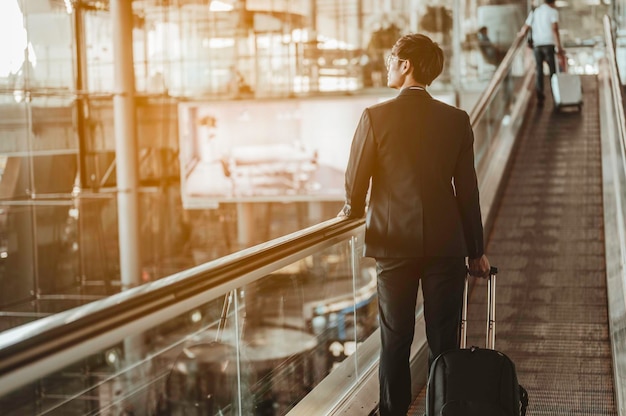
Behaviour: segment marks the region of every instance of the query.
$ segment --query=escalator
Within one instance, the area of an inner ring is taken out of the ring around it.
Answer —
[[[616,415],[609,331],[604,239],[601,149],[597,76],[587,75],[583,77],[584,104],[580,112],[576,109],[555,111],[549,98],[542,107],[533,100],[526,115],[518,146],[489,238],[486,251],[492,264],[497,265],[500,271],[496,296],[497,303],[496,348],[509,356],[516,364],[519,382],[528,390],[530,400],[529,415]],[[484,346],[487,303],[486,281],[477,279],[470,298],[468,325],[468,345]],[[412,407],[411,415],[422,415],[424,411],[424,392]]]

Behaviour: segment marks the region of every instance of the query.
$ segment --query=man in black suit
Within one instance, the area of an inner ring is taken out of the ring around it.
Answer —
[[[367,192],[371,185],[365,239],[365,256],[376,258],[377,267],[379,320],[381,332],[380,381],[380,415],[406,416],[411,400],[411,382],[409,366],[409,355],[414,333],[417,292],[420,280],[422,284],[426,330],[431,360],[445,350],[459,347],[459,331],[467,256],[470,274],[480,277],[488,277],[490,265],[483,248],[483,233],[473,149],[473,132],[467,113],[432,98],[425,89],[443,70],[443,50],[425,35],[412,34],[401,37],[395,44],[387,60],[388,86],[400,90],[398,97],[365,109],[355,132],[345,177],[346,203],[339,216],[359,218],[365,214]]]

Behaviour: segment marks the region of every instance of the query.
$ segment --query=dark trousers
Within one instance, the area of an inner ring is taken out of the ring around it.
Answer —
[[[431,257],[427,258],[380,258],[376,259],[378,279],[378,300],[381,340],[381,350],[379,370],[380,392],[379,412],[381,416],[406,416],[411,402],[411,380],[409,364],[410,347],[414,336],[416,305],[419,282],[421,279],[424,302],[424,314],[429,352],[429,366],[433,359],[443,351],[459,347],[459,333],[466,266],[464,258]]]
[[[555,55],[555,45],[541,45],[533,48],[534,55],[536,63],[536,79],[535,86],[537,95],[540,99],[544,97],[544,81],[543,62],[547,62],[548,66],[549,66],[550,76],[556,72]]]

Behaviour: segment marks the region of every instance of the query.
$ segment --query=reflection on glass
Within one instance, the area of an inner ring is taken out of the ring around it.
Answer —
[[[237,356],[235,348],[230,345],[214,341],[215,342],[199,343],[183,348],[166,379],[165,386],[165,396],[161,396],[163,401],[158,403],[157,411],[174,415],[184,415],[188,414],[201,415],[233,414],[234,394],[237,390]]]
[[[235,313],[230,313],[226,326],[229,330],[219,337],[220,345],[210,341],[217,339],[217,328],[212,328],[194,336],[194,351],[202,351],[203,358],[198,358],[196,365],[203,365],[209,373],[216,372],[214,379],[190,384],[207,388],[216,380],[231,380],[228,373],[235,352],[227,346],[238,346],[240,403],[234,403],[237,394],[220,391],[219,401],[231,396],[233,408],[238,406],[250,415],[284,415],[338,365],[356,349],[357,345],[373,332],[377,326],[375,278],[371,263],[357,259],[358,277],[352,274],[352,249],[347,241],[296,262],[247,285],[236,293],[241,305],[238,309],[241,313],[240,326],[235,330]],[[183,360],[190,366],[188,354]],[[224,413],[228,407],[219,405]]]

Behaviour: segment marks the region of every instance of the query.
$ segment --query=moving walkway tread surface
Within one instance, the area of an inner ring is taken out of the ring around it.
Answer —
[[[541,107],[531,100],[524,129],[487,247],[487,253],[491,261],[500,270],[496,295],[496,348],[506,354],[515,362],[520,382],[528,390],[530,402],[527,416],[617,415],[613,386],[612,365],[608,321],[605,267],[602,195],[602,177],[597,77],[583,75],[584,104],[581,111],[554,112],[550,98]],[[479,279],[470,297],[468,345],[485,346],[486,282]],[[424,414],[424,390],[411,407],[410,416]]]

